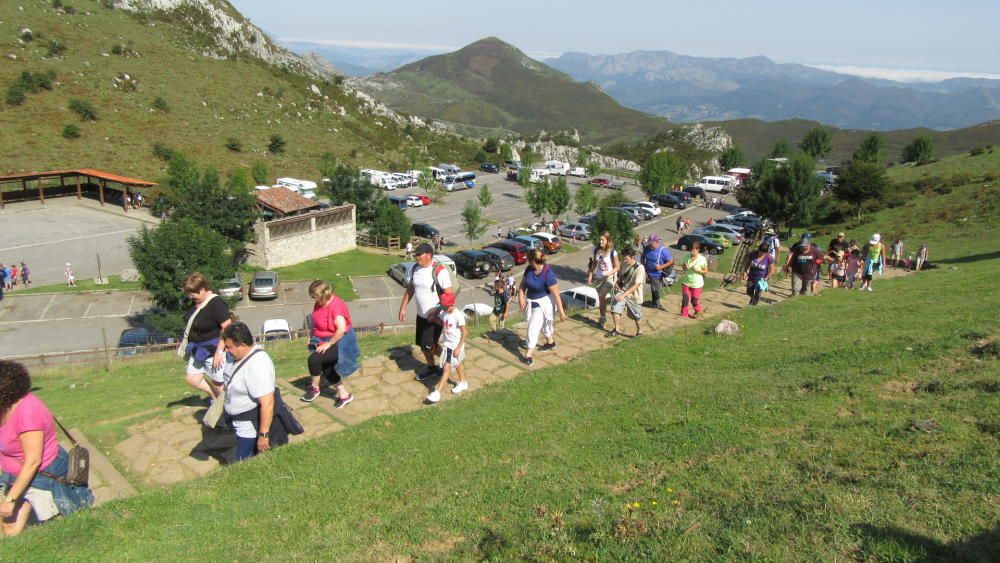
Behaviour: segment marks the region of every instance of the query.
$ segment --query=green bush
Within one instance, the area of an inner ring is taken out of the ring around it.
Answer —
[[[81,135],[81,130],[79,126],[75,124],[68,124],[63,128],[62,132],[62,136],[67,139],[78,139]]]
[[[67,49],[66,45],[63,44],[58,41],[53,39],[48,42],[47,57],[58,57],[64,54]]]
[[[170,109],[168,102],[163,98],[158,96],[154,100],[152,106],[156,110],[165,113],[169,113]]]
[[[970,173],[962,172],[951,175],[953,176],[949,180],[948,185],[952,187],[958,187],[972,183],[972,177]]]
[[[268,150],[273,154],[284,154],[286,146],[286,141],[281,135],[277,134],[270,135],[268,146]]]
[[[229,137],[225,143],[225,147],[229,150],[233,152],[242,152],[242,142],[238,139],[234,137]]]
[[[35,87],[47,90],[53,90],[56,75],[55,71],[51,69],[43,73],[38,73],[32,74],[32,82]]]
[[[158,142],[153,145],[152,152],[154,156],[165,162],[169,162],[177,155],[177,151],[170,148],[159,142]]]
[[[986,149],[979,147],[970,150],[970,156],[973,157],[981,155],[985,153]]]
[[[26,90],[24,86],[21,82],[16,82],[8,87],[5,98],[6,104],[10,106],[17,106],[23,104],[26,99]]]
[[[80,116],[81,120],[88,121],[97,121],[97,112],[93,105],[88,101],[80,99],[72,99],[69,103],[69,108]]]

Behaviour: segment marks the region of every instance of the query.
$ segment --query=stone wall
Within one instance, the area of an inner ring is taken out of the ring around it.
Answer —
[[[296,264],[306,261],[324,257],[356,248],[356,210],[352,204],[314,213],[266,222],[258,222],[255,226],[256,242],[249,246],[250,254],[249,263],[259,268],[268,269]]]

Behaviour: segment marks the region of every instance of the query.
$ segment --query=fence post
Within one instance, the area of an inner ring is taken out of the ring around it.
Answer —
[[[102,328],[103,347],[104,347],[106,367],[106,371],[111,372],[112,370],[112,358],[109,347],[108,342],[107,332],[106,328]]]

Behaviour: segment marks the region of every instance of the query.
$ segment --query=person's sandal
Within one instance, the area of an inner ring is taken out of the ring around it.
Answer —
[[[617,330],[612,330],[605,335],[606,338],[614,338],[620,336],[620,332]]]

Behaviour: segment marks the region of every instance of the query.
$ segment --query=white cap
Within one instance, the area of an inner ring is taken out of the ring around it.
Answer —
[[[67,262],[66,265],[67,267],[71,266],[71,263]]]
[[[877,233],[875,234],[874,234],[869,242],[869,243],[874,245],[879,243],[881,239],[881,235]]]

